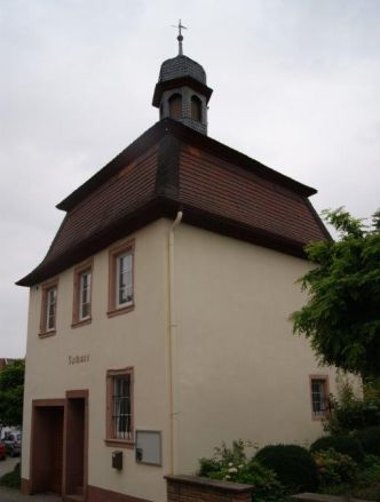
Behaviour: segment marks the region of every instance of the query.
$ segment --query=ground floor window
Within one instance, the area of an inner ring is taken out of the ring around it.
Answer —
[[[107,440],[128,444],[134,442],[133,411],[133,368],[127,368],[119,370],[109,370],[107,373]]]
[[[329,399],[328,380],[327,376],[314,375],[310,377],[310,387],[311,395],[312,411],[312,415],[314,419],[322,419],[326,417],[329,413]]]

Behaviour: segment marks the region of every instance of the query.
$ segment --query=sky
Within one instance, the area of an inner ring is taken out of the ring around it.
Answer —
[[[207,84],[215,90],[209,103],[209,136],[299,181],[316,188],[319,193],[310,199],[317,211],[344,206],[356,217],[367,218],[380,206],[380,0],[191,0],[0,0],[0,51],[1,67],[0,92],[0,357],[24,357],[26,344],[28,289],[13,285],[42,261],[65,214],[54,207],[159,119],[158,111],[151,102],[161,63],[177,54],[176,29],[179,17],[188,29],[184,31],[184,53],[201,64],[207,72]]]

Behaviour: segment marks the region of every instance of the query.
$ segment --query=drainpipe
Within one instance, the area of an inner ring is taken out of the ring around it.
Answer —
[[[176,335],[175,331],[177,326],[175,313],[174,274],[174,230],[181,222],[183,215],[183,211],[178,211],[175,219],[170,228],[168,238],[168,355],[169,377],[169,402],[170,424],[170,474],[174,474],[175,466],[175,444],[176,440],[175,421],[175,417],[176,413],[175,408],[175,367],[174,363],[175,351]]]

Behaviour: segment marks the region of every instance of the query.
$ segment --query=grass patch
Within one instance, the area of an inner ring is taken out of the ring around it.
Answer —
[[[13,471],[7,473],[0,478],[0,484],[1,486],[5,486],[11,488],[20,488],[21,486],[21,467],[20,463],[17,463]]]

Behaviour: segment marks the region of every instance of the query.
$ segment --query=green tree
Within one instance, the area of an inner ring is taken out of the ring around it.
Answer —
[[[24,379],[25,366],[24,361],[19,360],[7,365],[4,370],[0,372],[0,424],[11,426],[22,426]]]
[[[344,370],[359,374],[366,380],[380,377],[380,210],[373,215],[371,223],[367,226],[363,221],[354,218],[347,212],[340,208],[334,211],[324,211],[324,219],[337,230],[339,237],[337,241],[330,240],[311,243],[306,249],[308,257],[316,266],[300,279],[303,289],[308,292],[308,302],[304,307],[292,314],[294,333],[306,336],[310,341],[313,349],[322,363],[336,366]]]

